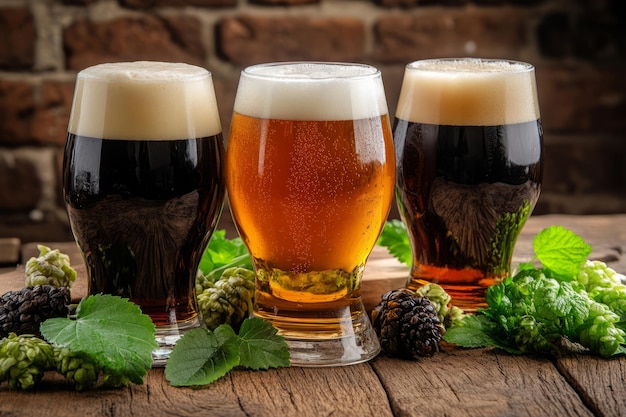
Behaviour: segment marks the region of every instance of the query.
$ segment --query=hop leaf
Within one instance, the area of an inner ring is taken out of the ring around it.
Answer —
[[[152,351],[158,347],[155,338],[155,327],[150,318],[142,313],[138,306],[120,297],[108,295],[92,295],[82,300],[76,311],[76,319],[56,318],[46,320],[41,326],[41,331],[46,339],[57,346],[66,347],[75,352],[90,355],[97,363],[99,367],[114,375],[127,378],[134,383],[141,384],[146,373],[152,364]]]
[[[566,229],[561,226],[552,226],[543,230],[534,237],[533,246],[536,255],[544,267],[550,270],[556,274],[568,277],[576,275],[591,252],[591,246],[586,243],[582,238],[571,231]]]

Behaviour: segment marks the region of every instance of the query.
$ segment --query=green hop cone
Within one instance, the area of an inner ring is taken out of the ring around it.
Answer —
[[[74,383],[76,390],[81,391],[94,386],[98,379],[99,369],[96,363],[80,353],[76,353],[64,347],[53,347],[54,360],[57,371],[66,377],[70,381]]]
[[[431,283],[423,286],[415,291],[416,295],[428,298],[434,306],[437,312],[438,317],[441,323],[443,323],[445,328],[450,327],[455,320],[460,320],[464,315],[463,310],[451,304],[451,297],[440,285]]]
[[[598,288],[611,288],[616,285],[622,284],[622,280],[624,279],[624,275],[618,273],[603,262],[587,260],[582,266],[578,276],[577,281],[585,286],[587,292],[591,292]]]
[[[28,287],[39,285],[50,285],[56,287],[66,287],[70,288],[76,279],[76,272],[70,265],[70,260],[68,255],[61,253],[59,249],[52,250],[48,247],[43,245],[37,245],[40,252],[39,257],[31,257],[27,262],[25,266],[25,271],[26,275],[25,286]]]
[[[611,311],[609,307],[603,304],[592,301],[588,319],[578,330],[578,342],[592,352],[605,356],[610,356],[618,352],[620,345],[624,344],[626,333],[614,325],[621,320],[618,315]]]
[[[105,370],[103,375],[102,382],[102,386],[105,387],[116,388],[120,388],[125,387],[131,384],[131,380],[127,377],[123,375],[107,372],[109,371]]]
[[[220,278],[214,284],[207,280],[203,285],[209,286],[197,295],[197,301],[207,327],[212,331],[222,324],[229,324],[233,329],[237,330],[245,318],[247,318],[252,310],[252,303],[254,295],[255,281],[255,277],[254,272],[248,269],[239,267],[234,267],[225,270]]]
[[[518,347],[521,353],[534,353],[547,354],[553,352],[555,348],[555,346],[550,339],[546,337],[546,330],[542,323],[537,323],[533,316],[525,316],[520,319],[512,336],[515,346]],[[561,337],[558,335],[554,335],[555,339]]]
[[[0,382],[7,380],[10,389],[19,390],[23,390],[32,389],[41,379],[45,371],[52,368],[54,361],[52,347],[47,342],[32,335],[18,335],[12,333],[8,336],[0,341]]]

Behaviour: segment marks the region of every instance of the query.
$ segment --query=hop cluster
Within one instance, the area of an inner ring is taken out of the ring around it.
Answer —
[[[50,285],[56,287],[71,287],[76,278],[76,272],[70,265],[70,259],[68,255],[63,253],[58,249],[53,250],[46,246],[42,245],[37,245],[40,252],[39,257],[32,257],[26,262],[25,269],[26,277],[25,286],[28,287],[39,285]]]
[[[54,361],[52,348],[47,342],[32,335],[18,335],[12,333],[7,337],[3,338],[0,342],[0,382],[7,381],[10,389],[16,389],[25,390],[33,388],[41,379],[45,371],[51,368]]]
[[[607,305],[592,301],[590,306],[588,318],[584,324],[578,328],[578,341],[593,352],[598,353],[603,356],[609,356],[614,354],[625,341],[626,333],[615,325],[620,321],[620,317],[612,311]]]
[[[99,372],[98,365],[84,355],[72,351],[63,347],[53,347],[53,357],[56,370],[64,376],[75,385],[76,390],[80,391],[94,386],[97,381]]]
[[[415,291],[416,295],[428,298],[434,306],[437,312],[438,317],[441,323],[447,328],[453,324],[456,320],[460,320],[463,318],[464,314],[463,310],[451,304],[451,297],[439,284],[430,283],[421,287]]]
[[[438,316],[434,305],[427,297],[419,296],[407,289],[400,289],[387,292],[383,295],[380,303],[372,310],[372,318],[373,326],[380,340],[382,350],[390,356],[405,357],[418,357],[431,356],[439,351],[440,343],[445,330]]]
[[[614,312],[619,315],[622,320],[626,322],[626,277],[618,273],[603,262],[587,260],[582,267],[577,280],[584,285],[590,298],[599,303],[605,304]]]
[[[234,267],[225,270],[219,279],[214,282],[203,277],[196,278],[197,300],[200,311],[208,328],[213,330],[222,324],[230,324],[236,331],[246,317],[247,318],[252,310],[252,303],[254,295],[255,281],[254,272],[248,269],[239,267]]]
[[[32,334],[40,337],[39,327],[42,322],[49,318],[67,316],[68,312],[68,306],[71,302],[70,291],[67,287],[55,287],[48,285],[39,285],[32,287],[25,287],[20,290],[7,292],[0,299],[0,338],[8,336],[9,333],[24,334]]]

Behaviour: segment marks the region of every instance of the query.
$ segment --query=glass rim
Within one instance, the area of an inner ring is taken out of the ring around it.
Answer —
[[[443,58],[435,58],[416,60],[409,63],[404,67],[408,71],[416,71],[442,73],[478,73],[485,74],[489,73],[500,74],[520,74],[534,71],[536,67],[532,64],[527,62],[516,60],[500,58],[461,57],[447,57]],[[491,64],[504,63],[517,66],[519,68],[513,69],[512,68],[502,71],[481,71],[459,70],[443,70],[435,68],[429,68],[427,64],[442,63],[451,63],[454,62],[473,62]]]
[[[250,78],[255,78],[261,80],[271,80],[289,82],[320,82],[336,80],[359,80],[380,77],[382,72],[373,65],[361,63],[334,61],[286,61],[284,62],[272,62],[256,64],[245,67],[241,72],[241,75]],[[328,73],[313,77],[302,72],[282,73],[270,72],[257,72],[257,70],[268,69],[283,67],[289,67],[293,68],[307,66],[313,67],[344,68],[358,68],[365,71],[357,74],[337,71],[331,71]]]

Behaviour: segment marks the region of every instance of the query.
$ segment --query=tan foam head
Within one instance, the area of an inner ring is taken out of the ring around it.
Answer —
[[[380,72],[374,67],[356,64],[303,62],[263,64],[246,68],[242,73],[234,105],[234,111],[248,116],[266,119],[297,120],[355,120],[381,116],[388,113],[386,100]]]
[[[69,132],[77,135],[99,138],[126,140],[167,140],[206,137],[218,134],[222,132],[211,74],[204,68],[181,63],[170,63],[141,61],[124,63],[110,63],[93,66],[78,73],[71,115],[68,128]]]
[[[408,65],[405,70],[403,82],[396,113],[398,119],[414,122],[444,125],[475,126],[487,126],[519,123],[537,120],[540,116],[537,100],[534,66],[526,63],[497,60],[487,60],[466,58],[417,61]]]

